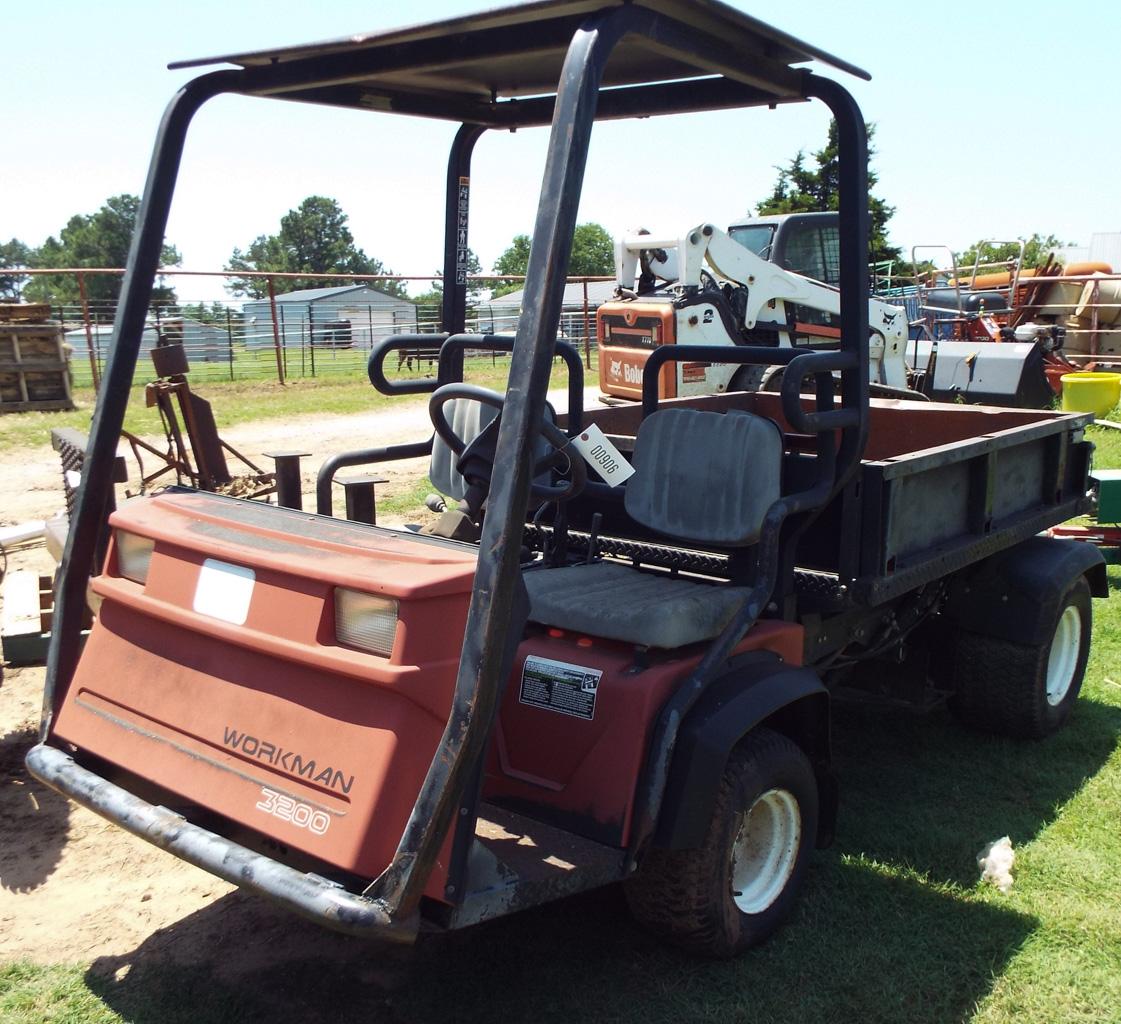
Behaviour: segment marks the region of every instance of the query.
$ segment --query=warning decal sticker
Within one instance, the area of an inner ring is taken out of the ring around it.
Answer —
[[[588,720],[594,719],[596,697],[603,670],[594,669],[530,655],[526,660],[522,675],[519,698],[521,703]]]

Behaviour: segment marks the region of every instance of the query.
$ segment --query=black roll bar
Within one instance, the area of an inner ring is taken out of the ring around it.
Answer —
[[[467,285],[466,262],[470,183],[470,163],[475,144],[486,130],[485,125],[465,124],[460,127],[453,141],[448,163],[446,186],[443,274],[443,294],[441,310],[441,330],[447,334],[457,334],[465,329]]]
[[[126,272],[114,324],[113,337],[92,420],[82,478],[60,568],[49,650],[39,736],[45,740],[54,716],[56,698],[71,681],[81,648],[80,637],[85,609],[87,579],[96,553],[108,530],[104,514],[112,485],[112,469],[131,387],[188,126],[195,114],[207,100],[224,93],[239,91],[244,71],[217,71],[195,79],[180,89],[168,104],[159,127],[128,258]]]
[[[656,49],[697,54],[714,45],[714,38],[646,8],[625,5],[591,13],[572,31],[566,24],[552,27],[569,41],[552,111],[553,120],[527,276],[525,306],[513,348],[506,407],[498,432],[496,458],[507,470],[492,485],[449,720],[390,864],[362,893],[338,897],[368,933],[397,937],[414,922],[418,902],[454,817],[460,830],[474,828],[476,768],[483,754],[528,611],[518,557],[531,480],[529,453],[541,420],[591,131],[608,56],[626,34],[642,36]],[[69,685],[76,667],[88,569],[104,529],[106,497],[188,125],[204,101],[224,93],[275,95],[290,91],[300,98],[336,102],[362,67],[385,69],[387,63],[446,57],[459,40],[439,39],[402,43],[367,55],[264,63],[208,74],[188,83],[171,101],[160,125],[132,243],[111,349],[93,420],[87,466],[61,568],[41,725],[46,740],[59,694]],[[843,428],[837,479],[856,470],[867,431],[867,304],[862,300],[867,231],[865,131],[855,103],[842,87],[801,70],[771,65],[746,82],[708,85],[704,81],[652,87],[651,106],[639,110],[638,91],[623,89],[604,98],[604,110],[620,116],[704,107],[815,96],[829,104],[840,127],[842,260],[841,289],[842,350],[857,353],[851,365],[841,366],[843,404],[859,413],[857,429]],[[143,801],[91,772],[63,751],[42,743],[29,754],[29,768],[50,785],[198,864],[331,924],[334,883],[308,875],[300,884],[288,869]],[[446,223],[459,220],[459,189],[491,104],[474,104],[480,119],[463,118],[448,165]],[[451,334],[463,328],[457,238],[455,249],[445,240],[444,328]],[[759,613],[757,589],[702,663],[704,678],[737,631],[742,635]],[[640,823],[656,818],[664,785],[654,773],[638,808]],[[666,765],[676,737],[676,721],[666,723],[651,757]],[[732,48],[718,45],[710,73],[752,60]],[[524,48],[524,32],[492,30],[496,47]],[[422,97],[394,97],[400,111],[424,106]],[[832,411],[823,394],[823,373],[817,373],[820,413]],[[767,515],[781,518],[793,511],[781,498]],[[769,548],[760,554],[760,564],[774,565]],[[635,831],[640,845],[649,833],[645,824]],[[512,102],[501,107],[507,118],[518,110]],[[307,896],[292,900],[293,884]],[[755,83],[773,87],[757,93]]]
[[[427,351],[440,352],[449,335],[443,333],[435,334],[395,334],[378,342],[373,346],[367,361],[367,375],[372,385],[379,393],[391,396],[413,395],[430,393],[442,384],[450,382],[453,378],[444,379],[440,372],[436,378],[419,378],[407,380],[390,380],[385,373],[385,360],[394,352]],[[444,366],[442,359],[440,365],[441,372]]]
[[[387,337],[373,347],[366,368],[372,384],[381,394],[394,395],[431,393],[444,384],[462,380],[463,354],[468,348],[507,352],[513,352],[515,336],[459,334],[447,339],[441,334],[406,334]],[[324,461],[317,475],[316,490],[316,510],[319,515],[329,516],[333,514],[332,488],[335,475],[342,469],[428,456],[432,450],[433,438],[422,441],[390,446],[381,446],[338,453]],[[402,381],[388,379],[384,367],[385,360],[394,352],[417,349],[422,343],[431,348],[434,341],[441,341],[437,377]],[[577,350],[567,342],[557,339],[555,353],[563,359],[569,371],[568,406],[568,430],[570,434],[583,424],[583,365]]]
[[[838,455],[836,491],[843,487],[858,469],[867,441],[869,426],[869,384],[867,374],[869,362],[869,343],[867,262],[869,247],[869,222],[867,180],[867,134],[865,122],[856,102],[847,90],[834,81],[806,74],[805,96],[821,99],[830,109],[838,128],[840,271],[839,277],[841,349],[853,356],[852,363],[840,369],[842,407],[857,412],[858,424],[843,433]]]
[[[505,407],[497,436],[496,461],[507,469],[492,482],[450,717],[391,864],[364,893],[407,910],[415,906],[453,817],[459,810],[459,827],[474,827],[476,808],[473,800],[464,801],[475,766],[490,738],[499,700],[529,609],[520,571],[521,530],[511,526],[525,521],[531,478],[529,454],[542,416],[584,171],[601,78],[610,52],[628,30],[647,34],[655,18],[650,12],[627,6],[593,14],[584,21],[568,48],[558,89],[541,194],[553,201],[539,205],[528,267],[523,309],[513,350]]]
[[[786,572],[798,537],[857,470],[867,441],[869,398],[867,374],[869,338],[866,266],[868,247],[867,143],[865,123],[854,98],[840,84],[805,73],[805,95],[824,100],[838,124],[839,176],[841,351],[805,352],[749,346],[731,350],[744,356],[733,360],[730,353],[708,355],[721,347],[687,346],[692,358],[713,361],[787,363],[782,390],[783,412],[793,427],[817,434],[817,469],[815,482],[808,490],[777,500],[767,512],[757,554],[755,582],[738,612],[706,652],[698,666],[673,693],[659,714],[636,795],[635,823],[628,851],[629,866],[635,867],[653,838],[681,722],[715,679],[731,651],[759,617],[773,594],[780,572]],[[671,351],[683,346],[666,346],[651,353],[643,373],[643,416],[648,414],[648,398],[657,404],[657,368],[669,359],[684,358]],[[801,382],[810,374],[816,379],[816,411],[805,413],[800,402]],[[833,409],[833,370],[840,371],[842,409]],[[835,444],[833,429],[841,432],[840,445]]]
[[[440,353],[440,378],[457,379],[450,375],[463,366],[462,353],[474,349],[513,353],[516,341],[516,335],[498,334],[458,334],[448,339]],[[582,426],[583,413],[584,367],[578,351],[572,344],[562,339],[556,339],[553,353],[564,361],[569,374],[568,395],[568,433]]]
[[[367,373],[373,387],[380,393],[392,396],[431,393],[444,384],[463,381],[463,355],[468,349],[508,353],[514,352],[515,334],[477,334],[459,333],[452,336],[420,333],[393,335],[374,344],[367,362]],[[408,380],[390,380],[385,371],[385,361],[393,352],[438,349],[438,370],[436,378],[420,378]],[[554,353],[565,362],[569,375],[568,398],[569,427],[575,429],[582,424],[583,408],[584,368],[578,352],[569,342],[557,338]]]

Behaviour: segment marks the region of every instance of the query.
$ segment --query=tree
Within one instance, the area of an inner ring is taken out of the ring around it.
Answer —
[[[195,304],[186,304],[179,306],[177,312],[180,317],[206,324],[215,324],[223,326],[232,320],[240,320],[242,314],[219,301],[214,301],[208,305],[202,301]]]
[[[526,234],[518,234],[513,238],[511,243],[495,262],[493,269],[496,273],[503,275],[524,275],[528,266],[531,244],[531,237]]]
[[[615,247],[613,238],[605,228],[597,223],[589,222],[576,227],[574,234],[568,269],[568,276],[609,276],[614,274]]]
[[[95,214],[72,216],[57,238],[50,236],[31,256],[30,263],[34,268],[80,267],[122,268],[126,266],[140,205],[140,198],[126,193],[109,198]],[[46,301],[62,304],[75,304],[80,301],[80,291],[75,275],[37,275],[24,289],[24,298],[34,301]],[[120,275],[95,274],[85,277],[87,299],[92,303],[116,303],[124,280]],[[172,288],[160,285],[153,289],[152,300],[153,305],[174,304],[176,295]],[[173,245],[164,244],[159,259],[162,266],[177,266],[182,259]]]
[[[589,222],[575,227],[567,274],[574,277],[593,276],[607,276],[614,273],[614,241],[609,232],[599,223]],[[515,235],[510,245],[499,257],[493,268],[496,274],[524,276],[527,271],[532,237],[524,234]],[[524,285],[520,281],[501,285],[495,289],[494,296],[521,289]]]
[[[0,244],[0,270],[10,270],[28,267],[31,249],[19,240],[12,238],[9,242]],[[0,298],[9,301],[19,301],[22,286],[27,279],[26,275],[7,273],[0,273]]]
[[[437,271],[433,276],[432,287],[427,291],[411,299],[417,306],[439,306],[443,300],[443,280],[442,271]],[[473,250],[467,249],[467,275],[479,275],[482,271],[481,262]],[[468,279],[467,304],[474,304],[478,302],[482,288],[479,282]]]
[[[1020,249],[1018,242],[1000,243],[994,244],[979,240],[962,253],[955,256],[959,269],[972,268],[978,261],[981,265],[1014,262],[1019,256]],[[1025,240],[1023,263],[1024,268],[1036,268],[1043,265],[1050,254],[1071,244],[1063,242],[1052,234],[1042,236],[1035,232],[1030,238]]]
[[[258,236],[244,252],[235,247],[226,270],[287,273],[367,275],[392,274],[379,260],[370,257],[356,245],[348,224],[348,218],[336,200],[321,196],[311,196],[281,217],[279,234]],[[267,282],[264,278],[234,277],[226,286],[232,294],[261,298],[268,294]],[[277,293],[319,286],[324,282],[309,278],[278,278],[273,282]],[[404,298],[408,296],[403,282],[387,281],[374,284],[378,291]]]
[[[808,167],[804,152],[800,150],[787,167],[778,167],[778,177],[770,196],[755,207],[759,215],[835,210],[839,209],[839,182],[838,129],[835,121],[831,120],[825,147],[812,155],[814,167]],[[869,160],[868,184],[870,220],[869,231],[869,262],[877,262],[901,259],[901,248],[888,244],[886,226],[896,209],[872,193],[878,180]],[[867,125],[870,159],[874,152],[870,144],[875,132],[875,125]]]

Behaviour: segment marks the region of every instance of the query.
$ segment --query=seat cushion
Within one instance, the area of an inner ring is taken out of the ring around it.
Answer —
[[[429,471],[429,480],[440,494],[458,501],[464,500],[467,493],[467,482],[457,468],[459,458],[439,435],[434,435]],[[454,399],[447,403],[445,410],[448,421],[456,435],[469,445],[498,417],[498,409],[470,399]],[[537,461],[549,454],[551,447],[542,435],[538,434],[534,442],[534,457]],[[543,415],[551,423],[556,423],[556,412],[547,401]],[[547,485],[552,481],[547,471],[534,480]]]
[[[662,534],[704,544],[746,546],[757,542],[767,511],[779,497],[783,449],[782,435],[776,423],[761,416],[733,410],[723,414],[689,409],[673,408],[656,411],[643,421],[636,438],[633,461],[635,473],[626,486],[625,511],[638,522]]]
[[[538,569],[524,573],[524,581],[530,597],[530,620],[540,624],[644,646],[672,649],[709,639],[719,634],[748,596],[748,588],[711,585],[639,571],[617,563],[604,562],[553,569]]]
[[[445,405],[445,414],[454,433],[469,445],[498,415],[498,410],[481,402],[464,399],[454,399]],[[466,482],[456,468],[458,458],[439,435],[434,435],[429,472],[430,481],[439,493],[458,501],[463,499],[467,492]]]

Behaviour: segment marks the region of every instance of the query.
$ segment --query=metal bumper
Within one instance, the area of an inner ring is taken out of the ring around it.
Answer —
[[[353,935],[405,943],[415,940],[419,920],[415,913],[405,920],[395,921],[387,904],[349,892],[328,879],[295,870],[195,825],[170,809],[149,803],[77,764],[71,756],[42,742],[27,752],[26,764],[31,774],[53,789],[160,848],[238,886],[254,891],[321,925]]]

